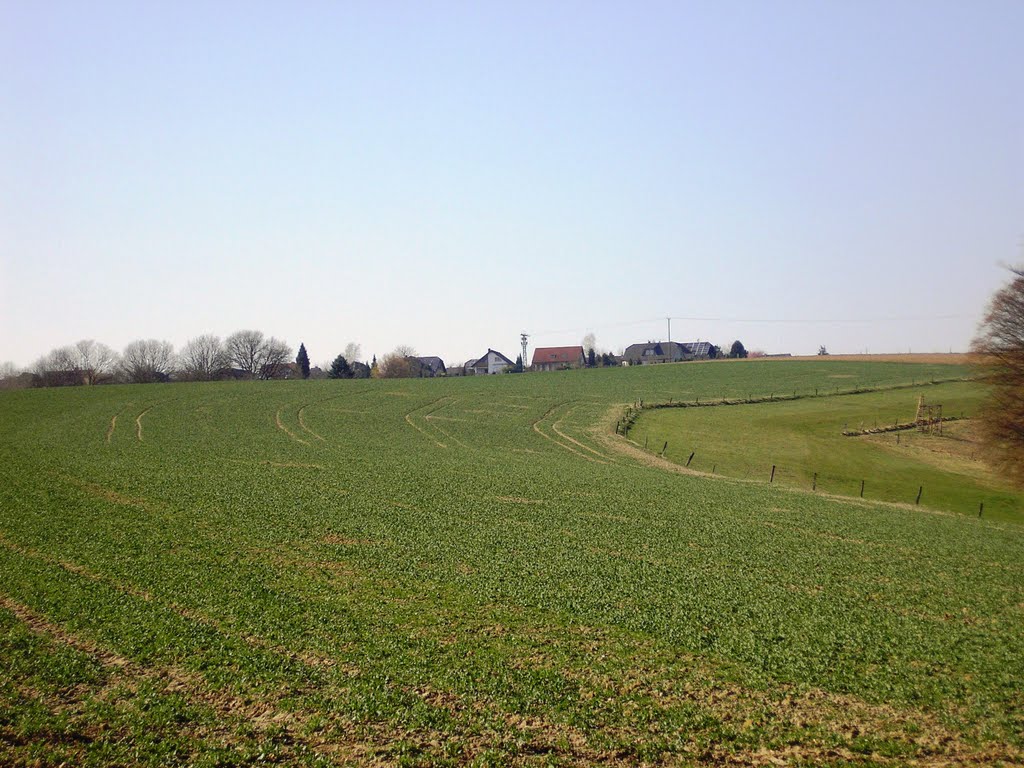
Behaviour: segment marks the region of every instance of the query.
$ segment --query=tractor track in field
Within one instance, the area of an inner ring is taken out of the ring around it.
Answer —
[[[468,445],[445,429],[435,423],[438,420],[442,420],[461,421],[457,419],[450,419],[446,417],[434,416],[436,412],[442,409],[455,404],[457,400],[451,397],[442,399],[448,400],[436,408],[430,411],[423,416],[425,422],[427,422],[435,429],[447,438],[461,447],[468,448]]]
[[[550,408],[539,418],[533,422],[532,427],[535,432],[556,445],[590,462],[602,464],[607,464],[610,462],[586,454],[546,433],[540,428],[540,424],[546,420],[553,412],[562,406],[567,404],[569,400],[555,405]],[[559,432],[557,433],[565,437],[563,433]],[[577,441],[567,438],[575,443]]]
[[[261,697],[238,694],[224,688],[213,688],[202,675],[173,664],[142,665],[56,623],[15,599],[0,592],[0,608],[9,612],[32,633],[58,646],[70,647],[98,663],[109,675],[95,696],[101,701],[121,690],[137,690],[144,684],[156,684],[162,694],[183,696],[187,701],[207,707],[218,716],[212,723],[186,722],[178,726],[193,739],[210,740],[227,747],[240,746],[255,735],[262,739],[271,738],[281,746],[283,757],[309,751],[351,760],[366,752],[368,744],[339,742],[309,735],[310,714],[281,706],[282,693]],[[70,703],[62,700],[57,708],[65,707]]]
[[[448,448],[447,444],[441,442],[423,428],[418,425],[413,421],[412,416],[448,398],[442,397],[436,399],[405,414],[404,418],[407,423],[437,446],[441,448]],[[435,429],[443,435],[450,437],[442,430],[434,426]],[[444,404],[433,410],[439,410]],[[434,411],[429,411],[424,417],[428,415]],[[460,443],[464,448],[465,444]]]
[[[334,668],[338,666],[335,660],[310,652],[297,652],[269,641],[259,636],[240,632],[231,632],[216,620],[194,610],[159,598],[147,590],[119,581],[81,565],[11,541],[0,533],[0,546],[29,559],[55,566],[75,575],[111,588],[121,593],[164,608],[188,621],[208,627],[216,632],[238,640],[255,649],[270,652],[313,668]]]
[[[299,408],[297,412],[297,418],[300,426],[304,431],[322,442],[326,442],[326,439],[305,424],[304,415],[304,410],[314,403],[307,403]]]
[[[607,463],[615,463],[612,458],[594,449],[575,439],[558,428],[559,424],[573,412],[579,406],[572,406],[559,419],[552,423],[551,427],[552,431],[568,441],[581,448],[594,454]]]
[[[117,421],[120,415],[124,413],[133,403],[129,402],[124,405],[111,419],[106,432],[106,443],[110,444],[116,429]]]
[[[305,445],[310,445],[308,441],[304,440],[293,432],[282,422],[281,415],[283,408],[277,410],[275,417],[275,421],[277,428],[284,432],[289,438],[298,443]]]
[[[314,438],[323,442],[327,442],[326,438],[318,433],[305,423],[304,413],[307,408],[325,403],[341,398],[361,394],[370,390],[368,389],[362,389],[355,392],[347,392],[320,399],[300,406],[297,412],[297,419],[301,429]],[[362,413],[364,412],[351,411],[355,413]],[[338,411],[342,413],[348,411]]]
[[[140,413],[135,419],[136,429],[136,437],[139,442],[143,442],[143,435],[142,418],[155,406],[149,406]]]

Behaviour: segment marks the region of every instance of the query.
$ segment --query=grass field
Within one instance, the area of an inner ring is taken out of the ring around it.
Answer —
[[[863,479],[867,498],[915,504],[919,490],[928,507],[973,514],[985,511],[996,519],[1019,520],[1024,516],[1024,499],[985,465],[981,447],[970,422],[946,423],[941,434],[904,431],[845,438],[842,432],[913,423],[919,395],[929,402],[943,404],[943,414],[958,417],[976,414],[986,395],[983,387],[973,382],[932,385],[868,393],[723,407],[653,409],[644,413],[629,434],[634,441],[660,453],[667,442],[666,458],[696,470],[733,477],[769,480],[775,466],[774,483],[857,497]]]
[[[445,380],[273,382],[123,386],[0,393],[0,763],[17,765],[504,764],[998,764],[1024,761],[1024,550],[1019,522],[917,509],[667,470],[611,432],[624,404],[887,386],[964,376],[961,366],[850,361],[752,361]]]

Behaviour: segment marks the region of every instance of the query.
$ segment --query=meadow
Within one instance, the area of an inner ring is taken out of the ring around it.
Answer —
[[[685,473],[613,432],[626,404],[883,387],[960,378],[970,371],[950,365],[835,361],[753,361],[438,380],[270,382],[119,386],[0,393],[0,764],[152,765],[357,764],[441,765],[702,764],[884,765],[1016,764],[1024,760],[1024,553],[1019,519],[1007,511],[1001,519],[820,494],[786,486]]]
[[[828,493],[859,497],[863,480],[865,497],[898,503],[918,504],[918,492],[929,507],[971,514],[987,514],[997,519],[1020,520],[1024,514],[1021,494],[985,464],[982,444],[969,420],[984,403],[986,389],[975,382],[954,382],[855,394],[714,407],[677,407],[646,410],[629,434],[636,443],[692,469],[730,477],[761,480]],[[942,404],[946,416],[967,421],[943,423],[942,431],[905,430],[845,437],[844,433],[914,423],[919,396],[927,402]]]

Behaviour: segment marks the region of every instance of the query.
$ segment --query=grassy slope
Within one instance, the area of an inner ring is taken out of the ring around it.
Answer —
[[[957,438],[957,425],[947,425],[947,439],[925,436],[912,431],[897,434],[857,438],[843,437],[841,431],[913,421],[919,393],[929,402],[942,402],[945,415],[973,415],[984,399],[984,388],[975,383],[957,383],[883,392],[728,407],[659,409],[645,413],[629,434],[633,440],[659,452],[667,441],[666,457],[684,465],[693,451],[692,469],[768,481],[772,465],[776,465],[775,482],[810,489],[814,473],[818,474],[817,487],[822,492],[858,496],[863,478],[867,498],[912,504],[921,486],[925,505],[975,515],[981,502],[995,519],[1020,520],[1024,511],[1023,498],[970,457],[970,451],[939,464],[931,448],[954,451],[967,444]]]
[[[765,362],[443,381],[235,383],[18,392],[0,396],[0,644],[4,678],[0,693],[0,759],[107,763],[111,755],[142,763],[246,763],[267,752],[291,761],[506,762],[762,759],[874,762],[943,756],[986,763],[1021,747],[1019,682],[1024,672],[1024,557],[1018,525],[829,500],[784,490],[666,473],[613,453],[589,431],[617,402],[735,396],[835,385],[888,384],[950,375],[945,368],[893,364]],[[142,690],[146,705],[130,704],[123,692]]]

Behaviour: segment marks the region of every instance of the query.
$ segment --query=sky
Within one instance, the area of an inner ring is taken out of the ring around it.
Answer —
[[[327,362],[355,341],[368,359],[402,344],[457,364],[494,348],[514,360],[524,331],[534,347],[575,344],[592,332],[601,351],[649,340],[670,338],[794,354],[967,350],[991,294],[1010,279],[1005,265],[1024,263],[1024,4],[1018,0],[859,2],[302,2],[16,2],[0,0],[0,358],[24,367],[54,347],[92,338],[119,350],[136,338],[166,339],[179,348],[191,337],[253,328],[308,349],[313,364]]]

